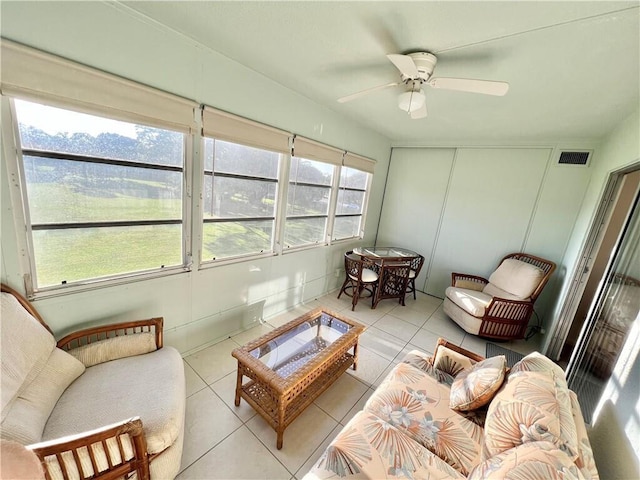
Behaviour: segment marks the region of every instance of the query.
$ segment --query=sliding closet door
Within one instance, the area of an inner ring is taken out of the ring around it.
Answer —
[[[423,148],[393,148],[377,240],[377,244],[381,246],[387,245],[400,246],[411,249],[425,256],[425,263],[416,282],[417,290],[423,290],[435,241],[454,156],[455,149]]]
[[[520,251],[523,247],[550,153],[549,149],[504,148],[500,149],[463,148],[457,150],[452,175],[430,275],[426,287],[427,293],[442,298],[446,287],[450,284],[451,272],[464,272],[487,276],[496,266],[498,261],[507,253]]]

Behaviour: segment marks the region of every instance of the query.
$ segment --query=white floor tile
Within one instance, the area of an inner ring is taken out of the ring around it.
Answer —
[[[238,347],[237,343],[230,339],[221,342],[186,357],[185,360],[206,383],[210,384],[222,378],[233,371],[237,369],[237,360],[231,356],[232,350]]]
[[[392,311],[392,313],[384,316],[377,321],[373,326],[376,328],[404,341],[407,342],[413,337],[420,327],[394,316]]]
[[[373,383],[391,362],[384,358],[361,346],[359,349],[359,356],[357,370],[355,371],[351,369],[347,370],[347,373],[355,377],[370,387]]]
[[[184,365],[185,372],[186,390],[186,396],[188,397],[201,390],[207,386],[206,384],[186,361],[183,361]]]
[[[367,386],[352,376],[343,374],[334,384],[315,400],[316,405],[339,423],[342,419],[367,390]]]
[[[439,337],[441,336],[436,333],[430,331],[423,328],[418,331],[410,341],[409,343],[416,346],[420,350],[426,353],[433,354]]]
[[[271,479],[276,480],[289,479],[291,474],[247,428],[243,426],[234,432],[213,449],[180,474],[176,479],[180,480],[203,479],[211,480],[248,479],[264,480]]]
[[[466,332],[452,320],[445,316],[444,318],[436,315],[434,315],[424,324],[423,328],[433,333],[437,334],[441,337],[446,339],[450,342],[459,345],[464,338]]]
[[[236,415],[244,422],[250,420],[256,413],[254,409],[242,398],[239,406],[235,407],[235,390],[237,377],[236,372],[233,372],[214,383],[210,386],[213,390],[231,410]]]
[[[486,346],[487,340],[482,339],[474,335],[466,334],[460,346],[466,349],[484,357],[486,354]]]
[[[393,360],[406,344],[406,342],[391,335],[371,325],[359,338],[359,344],[371,351],[388,360]]]
[[[249,421],[246,425],[281,463],[291,472],[297,472],[316,449],[327,437],[338,424],[336,421],[312,403],[297,419],[288,426],[284,433],[283,447],[280,451],[276,449],[276,433],[263,418],[257,415]]]
[[[186,468],[230,434],[241,426],[242,422],[237,418],[211,389],[206,388],[186,399],[185,438],[182,457],[182,466],[181,470]]]
[[[420,308],[411,308],[401,306],[393,309],[387,316],[392,316],[396,318],[400,319],[413,325],[418,327],[418,328],[422,327],[429,317],[433,311],[428,312]]]

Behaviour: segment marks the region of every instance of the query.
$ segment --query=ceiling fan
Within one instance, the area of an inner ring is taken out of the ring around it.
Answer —
[[[432,77],[438,59],[434,54],[427,52],[416,52],[407,54],[390,54],[386,56],[400,72],[402,79],[398,82],[394,82],[367,89],[338,99],[338,103],[344,103],[375,92],[403,84],[407,87],[398,97],[398,105],[400,109],[407,112],[413,120],[427,117],[426,98],[423,88],[425,84],[433,88],[471,92],[499,96],[505,95],[510,85],[506,82],[485,80],[439,77]]]

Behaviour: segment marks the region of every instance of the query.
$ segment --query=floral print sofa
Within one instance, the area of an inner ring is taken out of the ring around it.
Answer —
[[[352,479],[483,479],[487,478],[550,479],[599,479],[577,398],[568,388],[563,371],[549,359],[536,352],[526,357],[508,370],[504,356],[485,359],[440,339],[433,357],[415,350],[393,369],[368,401],[362,411],[358,412],[330,444],[304,480],[343,478]]]

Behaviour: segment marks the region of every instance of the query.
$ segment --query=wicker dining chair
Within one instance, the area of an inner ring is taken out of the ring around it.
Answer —
[[[415,301],[416,297],[416,292],[415,281],[420,272],[425,260],[424,256],[420,255],[411,259],[411,263],[410,267],[411,269],[409,273],[409,280],[407,290],[407,294],[412,293]]]
[[[378,284],[379,276],[377,272],[378,266],[371,260],[357,256],[351,251],[347,251],[344,256],[345,272],[345,279],[338,295],[339,299],[343,292],[348,296],[352,297],[352,312],[364,290],[369,291],[371,297],[375,298],[376,289]]]
[[[384,299],[397,298],[401,305],[405,306],[405,298],[410,277],[411,265],[411,261],[386,261],[381,264],[378,286],[372,302],[372,308],[376,308],[379,302]]]

